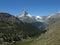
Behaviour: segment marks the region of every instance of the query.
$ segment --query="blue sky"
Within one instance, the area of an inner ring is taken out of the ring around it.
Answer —
[[[9,13],[13,15],[20,15],[23,8],[24,9],[26,10],[26,11],[34,16],[38,15],[41,16],[46,16],[53,13],[60,11],[60,0],[0,0],[0,12],[5,12]]]

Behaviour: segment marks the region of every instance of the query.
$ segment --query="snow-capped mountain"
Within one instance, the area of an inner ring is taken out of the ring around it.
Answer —
[[[27,13],[24,9],[21,14],[21,15],[18,16],[18,18],[24,22],[28,22],[29,23],[33,22],[33,18],[31,14]]]
[[[54,22],[60,21],[60,11],[58,12],[57,12],[48,16],[45,20],[46,23],[51,24],[56,23]]]
[[[35,16],[35,20],[39,22],[43,22],[43,18],[40,16]]]
[[[24,10],[23,10],[20,16],[17,17],[24,22],[29,22],[27,23],[36,22],[38,21],[39,22],[43,22],[43,20],[41,16],[33,16]]]
[[[19,19],[24,22],[31,23],[38,28],[43,30],[44,26],[44,22],[42,17],[40,16],[33,16],[24,10],[23,10],[20,16],[18,16]]]
[[[48,16],[33,16],[24,10],[23,10],[20,16],[18,16],[19,19],[24,22],[31,23],[37,27],[42,30],[47,26],[45,25],[49,25],[55,23],[56,21],[60,21],[60,11],[55,13]]]
[[[22,10],[22,12],[20,16],[18,17],[22,17],[27,16],[31,18],[32,18],[31,14],[29,14],[24,10]]]
[[[57,12],[48,16],[46,19],[53,18],[55,18],[60,17],[60,11]]]

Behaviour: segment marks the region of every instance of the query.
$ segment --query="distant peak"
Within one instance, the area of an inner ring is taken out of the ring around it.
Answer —
[[[26,12],[25,8],[24,10],[23,8],[22,12]]]
[[[42,17],[40,16],[36,16],[36,18],[42,19]]]
[[[28,14],[25,9],[23,9],[21,15],[22,16],[26,16]]]

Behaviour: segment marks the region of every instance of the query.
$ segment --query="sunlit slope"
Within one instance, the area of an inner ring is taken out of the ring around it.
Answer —
[[[48,31],[44,34],[37,40],[36,39],[32,45],[60,45],[60,21],[58,22],[57,22],[51,25],[47,28]]]

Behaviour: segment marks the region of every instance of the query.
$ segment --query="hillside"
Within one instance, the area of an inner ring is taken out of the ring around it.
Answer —
[[[3,43],[1,41],[6,42],[10,42],[10,43],[14,41],[20,41],[24,39],[35,37],[39,36],[42,32],[42,31],[35,26],[34,27],[33,23],[29,23],[23,22],[16,17],[10,14],[6,13],[0,13],[0,39],[0,43]],[[2,37],[3,40],[1,40]]]
[[[16,43],[15,45],[60,45],[60,21],[56,22],[48,27],[46,28],[47,32],[42,34],[40,37],[33,39],[26,40],[21,42]]]
[[[44,35],[43,33],[37,40],[36,39],[32,45],[60,45],[60,21],[56,22],[48,27],[47,26],[47,31]]]
[[[45,21],[47,25],[45,29],[47,30],[47,32],[43,34],[32,43],[32,45],[60,45],[60,12],[56,12],[58,13],[53,13],[55,14],[50,15],[47,17],[46,17]]]
[[[12,14],[4,13],[0,13],[0,32],[2,32],[7,33],[8,31],[9,34],[8,30],[12,31],[13,29],[13,31],[17,29],[19,25],[21,30],[21,28],[22,22],[17,18],[11,15]],[[6,32],[6,31],[7,31],[7,32]]]
[[[44,20],[43,22],[39,22],[37,21],[37,22],[31,22],[32,23],[25,22],[19,19],[21,19],[12,15],[7,13],[0,13],[0,43],[5,45],[60,45],[60,20],[59,19],[60,19],[60,13],[56,13],[56,14],[52,15],[50,17],[49,16],[45,18],[45,20],[43,19]],[[29,18],[25,19],[27,21],[27,19],[29,19]],[[33,17],[32,17],[33,18]],[[49,18],[48,17],[49,17]],[[23,18],[22,18],[23,19]],[[47,19],[48,18],[48,19]],[[7,42],[7,43],[6,43]]]

